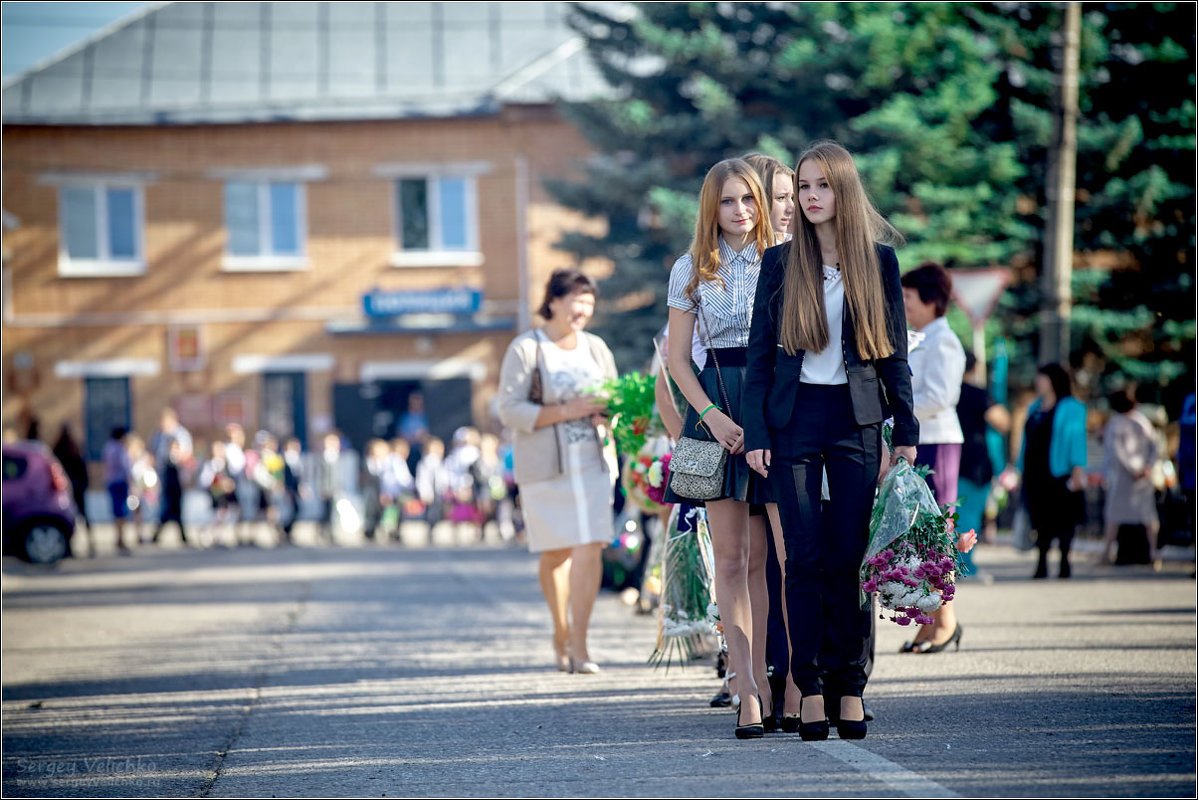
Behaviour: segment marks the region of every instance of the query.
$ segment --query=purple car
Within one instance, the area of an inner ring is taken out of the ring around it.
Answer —
[[[35,440],[3,445],[3,553],[21,557],[33,563],[49,564],[71,554],[70,542],[74,531],[76,515],[69,479],[61,465],[46,445]]]

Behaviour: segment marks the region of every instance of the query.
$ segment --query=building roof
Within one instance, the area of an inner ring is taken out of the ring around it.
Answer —
[[[567,2],[346,2],[172,2],[153,5],[12,80],[3,90],[3,124],[98,125],[195,124],[458,116],[495,112],[503,103],[544,103],[559,99],[586,99],[607,93],[607,86],[589,58],[582,40],[566,23]]]

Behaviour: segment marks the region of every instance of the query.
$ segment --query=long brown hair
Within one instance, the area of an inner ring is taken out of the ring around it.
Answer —
[[[696,291],[699,283],[718,280],[717,272],[721,266],[719,246],[720,233],[719,220],[719,205],[724,184],[729,178],[736,177],[743,179],[754,198],[758,210],[752,236],[759,254],[774,244],[774,236],[770,222],[769,205],[761,181],[754,169],[741,158],[721,160],[708,171],[701,188],[699,210],[693,239],[689,250],[693,266],[693,275],[685,290],[688,298],[697,306],[698,302]]]
[[[889,356],[896,349],[888,333],[883,285],[875,241],[899,244],[903,238],[879,213],[868,198],[851,155],[842,145],[829,140],[820,140],[810,145],[800,156],[795,168],[796,177],[803,163],[811,159],[819,165],[835,197],[836,242],[850,319],[854,327],[858,354],[862,359],[870,360]],[[785,352],[793,356],[798,350],[821,352],[830,344],[824,293],[821,250],[814,226],[800,208],[795,215],[795,229],[784,279],[780,339]]]
[[[753,152],[745,155],[741,158],[756,170],[761,178],[767,200],[772,204],[774,191],[774,182],[776,174],[781,174],[794,179],[794,173],[790,168],[776,158],[760,153]]]
[[[742,157],[749,165],[753,167],[761,178],[767,202],[767,212],[772,219],[773,204],[776,192],[775,185],[776,176],[781,175],[789,178],[792,183],[792,192],[795,176],[792,170],[776,158],[760,153],[753,152]],[[774,231],[776,241],[780,240],[781,235],[789,233],[789,231]]]

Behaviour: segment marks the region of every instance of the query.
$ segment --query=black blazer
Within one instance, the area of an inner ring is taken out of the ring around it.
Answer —
[[[789,356],[779,343],[778,322],[781,318],[782,284],[791,244],[788,242],[765,250],[757,286],[748,348],[746,380],[743,389],[743,426],[745,433],[744,450],[771,449],[771,433],[788,426],[799,390],[804,350]],[[918,444],[919,426],[913,411],[911,376],[907,362],[907,332],[898,261],[893,248],[878,243],[877,251],[882,273],[888,329],[895,351],[886,358],[864,361],[858,355],[849,304],[845,300],[842,330],[842,349],[855,419],[862,426],[880,423],[888,416],[894,416],[893,442],[894,446],[914,446]]]

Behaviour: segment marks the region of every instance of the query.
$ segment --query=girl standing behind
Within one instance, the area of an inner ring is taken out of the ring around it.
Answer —
[[[792,226],[795,209],[794,180],[794,172],[779,160],[759,153],[754,153],[744,156],[744,160],[755,170],[760,177],[768,204],[770,220],[775,239],[775,244],[780,244],[793,238]]]
[[[800,697],[789,671],[789,650],[784,593],[785,580],[784,545],[777,503],[768,503],[766,507],[770,528],[767,544],[767,564],[750,563],[750,588],[754,613],[753,655],[755,676],[760,686],[768,673],[767,661],[774,666],[774,677],[769,683],[771,697],[775,688],[784,695],[783,707],[767,706],[767,728],[772,727],[772,718],[780,713],[784,730],[793,733],[797,726]],[[793,218],[795,210],[794,171],[778,160],[763,154],[752,153],[744,159],[757,171],[770,204],[770,220],[777,245],[791,240]],[[756,576],[763,573],[767,580],[761,581]]]
[[[793,240],[766,252],[754,304],[745,390],[745,445],[749,465],[764,477],[772,476],[786,547],[786,599],[792,654],[791,673],[802,695],[799,731],[804,740],[826,739],[829,728],[823,697],[825,688],[839,699],[838,731],[841,738],[864,738],[866,731],[862,701],[870,633],[870,604],[860,593],[859,569],[867,543],[869,518],[882,456],[881,425],[885,409],[894,416],[895,456],[915,461],[919,427],[913,412],[898,261],[891,247],[875,243],[879,237],[900,238],[869,202],[850,153],[834,141],[815,142],[801,155],[796,172],[796,196],[801,210]],[[826,467],[831,499],[821,505],[821,478]]]
[[[740,424],[748,335],[762,255],[774,242],[765,194],[755,170],[742,159],[730,159],[717,163],[707,174],[700,193],[700,207],[691,249],[673,265],[669,283],[669,339],[677,344],[691,342],[697,324],[702,344],[708,348],[704,369],[696,376],[688,347],[674,345],[668,353],[669,372],[689,403],[682,435],[699,439],[716,439],[728,452],[721,496],[705,502],[715,563],[716,594],[728,647],[733,691],[741,698],[735,735],[739,738],[763,737],[765,714],[754,672],[751,639],[753,628],[748,572],[753,550],[759,551],[758,562],[764,564],[766,548],[764,518],[750,515],[750,505],[768,502],[765,484],[752,474],[743,456],[744,431]],[[667,490],[666,502],[689,502]]]

